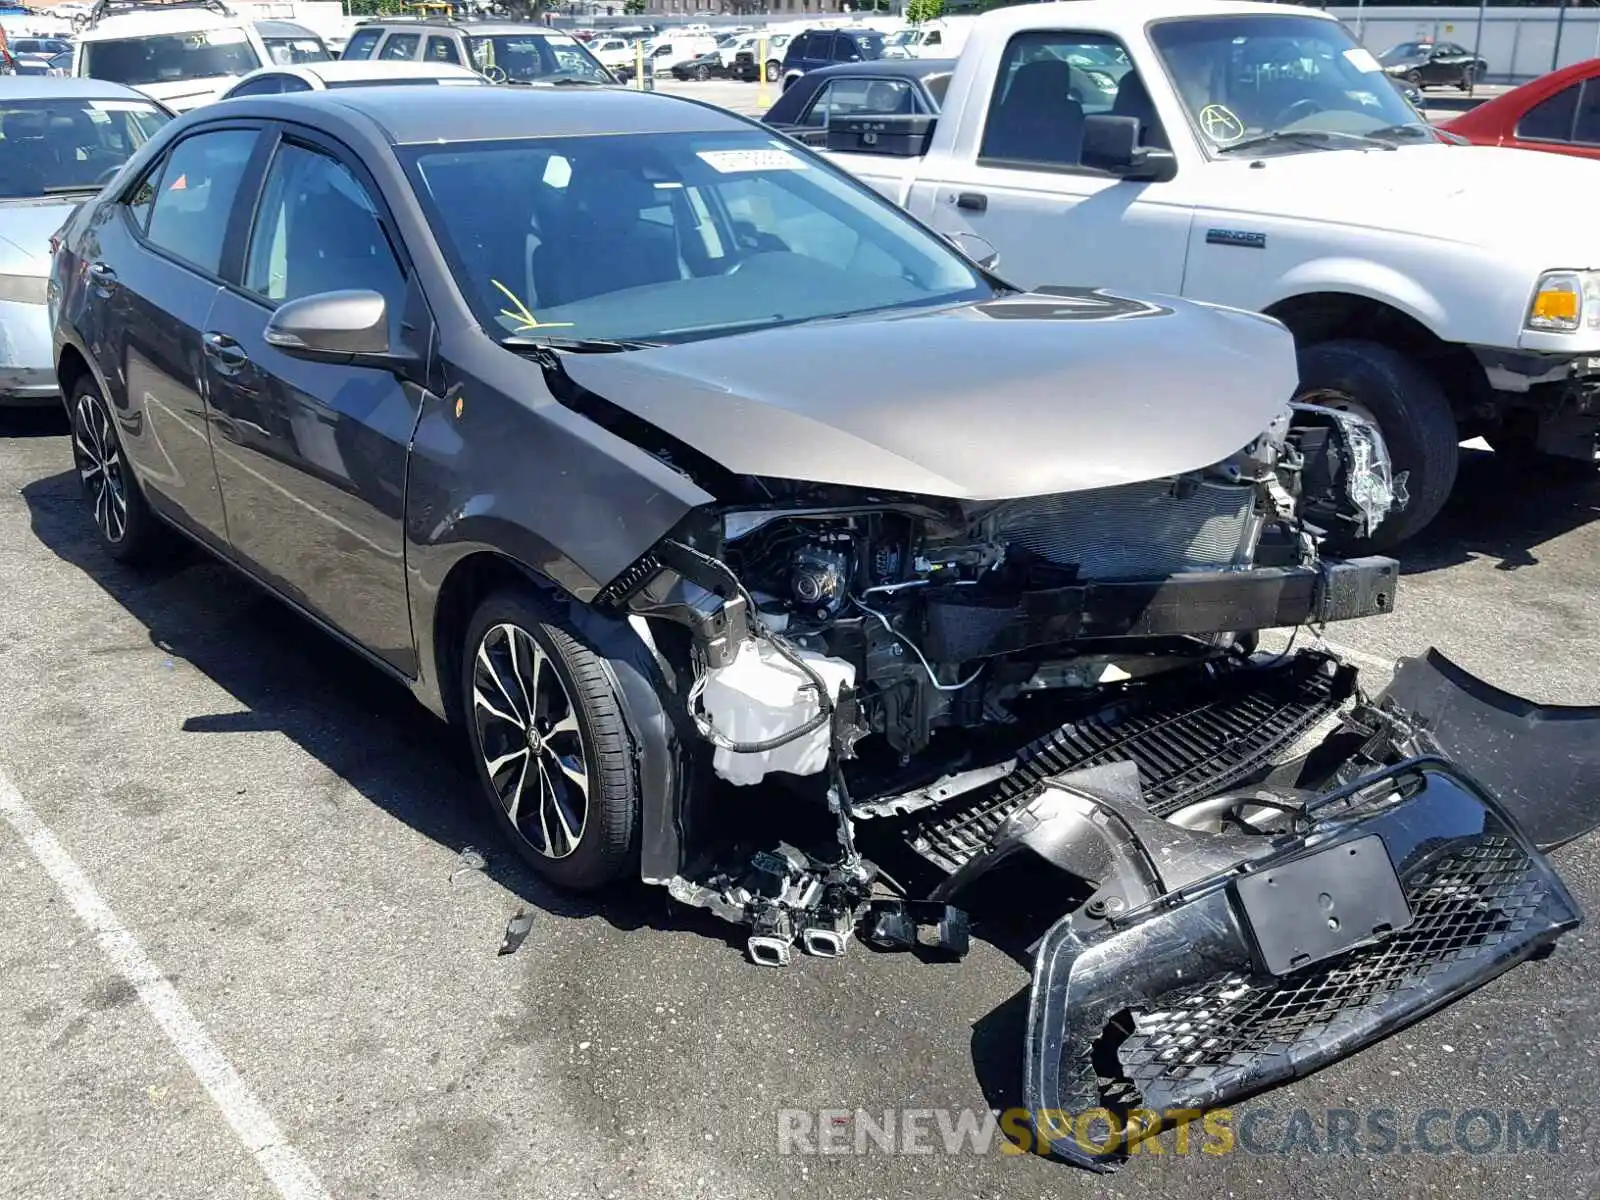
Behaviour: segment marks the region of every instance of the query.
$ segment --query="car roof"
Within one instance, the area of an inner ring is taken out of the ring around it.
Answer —
[[[1137,4],[1122,0],[1062,0],[1062,2],[1025,4],[993,10],[979,16],[978,29],[991,28],[1010,32],[1040,28],[1080,28],[1088,26],[1133,36],[1153,22],[1177,18],[1203,18],[1221,16],[1273,16],[1336,20],[1332,15],[1320,9],[1252,0],[1141,0]]]
[[[561,87],[536,85],[528,87],[432,88],[426,104],[418,104],[414,89],[377,87],[265,97],[260,101],[295,109],[336,107],[363,115],[376,124],[393,145],[609,134],[734,131],[752,128],[749,121],[712,106],[664,94],[609,87]]]
[[[43,99],[105,99],[136,100],[154,104],[149,96],[130,87],[98,79],[23,75],[0,75],[0,101]]]
[[[408,31],[421,28],[426,29],[454,30],[473,35],[494,35],[517,34],[532,36],[556,36],[576,40],[569,31],[552,28],[536,24],[502,21],[460,21],[445,19],[412,19],[386,17],[362,20],[357,28],[382,28],[391,26]]]
[[[318,37],[315,31],[303,25],[290,21],[278,19],[255,20],[254,27],[264,37],[280,37],[301,38]]]
[[[335,60],[297,64],[271,65],[248,72],[231,85],[230,90],[258,77],[269,75],[292,75],[313,82],[337,82],[371,80],[403,80],[417,78],[443,78],[482,81],[482,76],[464,67],[446,63],[430,63],[401,60],[359,60]]]
[[[164,11],[161,5],[152,5],[144,10],[116,13],[84,28],[75,36],[79,42],[111,40],[222,28],[245,28],[250,22],[235,15],[224,15],[198,7],[174,5],[170,11]]]
[[[821,80],[842,76],[862,76],[923,79],[933,75],[951,73],[956,65],[957,59],[922,58],[918,59],[879,59],[856,63],[846,63],[836,64],[805,73],[808,79],[814,77]]]

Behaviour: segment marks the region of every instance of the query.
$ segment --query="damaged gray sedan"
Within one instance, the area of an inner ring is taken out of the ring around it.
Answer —
[[[1381,615],[1394,606],[1399,569],[1388,557],[1342,557],[1406,500],[1376,429],[1352,415],[1288,403],[1296,382],[1291,338],[1268,318],[1191,303],[1068,290],[1023,294],[804,149],[733,116],[678,98],[613,91],[458,89],[416,104],[406,88],[245,99],[197,111],[164,130],[63,232],[51,282],[56,361],[88,504],[110,554],[134,561],[178,529],[248,573],[467,730],[486,807],[524,859],[556,884],[590,890],[632,875],[745,927],[755,963],[843,954],[850,942],[962,954],[973,882],[1035,860],[1054,924],[1038,945],[1026,1061],[1030,1110],[1178,1111],[1219,1105],[1347,1054],[1543,950],[1580,917],[1542,852],[1592,827],[1600,712],[1536,708],[1476,681],[1436,655],[1405,664],[1385,694],[1368,696],[1351,666],[1319,648],[1258,653],[1256,632]],[[1116,1158],[1060,1138],[1061,1155],[1100,1168]],[[874,846],[898,847],[923,873],[884,870]]]

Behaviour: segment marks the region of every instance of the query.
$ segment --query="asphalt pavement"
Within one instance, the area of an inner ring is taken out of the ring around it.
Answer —
[[[1592,1117],[1600,973],[1587,930],[1409,1031],[1228,1114],[1229,1137],[1193,1138],[1186,1153],[1171,1133],[1108,1180],[1032,1156],[944,1143],[959,1121],[1017,1104],[1026,967],[983,935],[958,965],[854,949],[841,961],[802,959],[783,972],[748,966],[735,931],[637,887],[591,902],[554,894],[519,868],[475,810],[462,745],[390,683],[198,551],[151,570],[121,568],[97,550],[58,416],[0,414],[0,886],[0,1062],[0,1196],[20,1199],[380,1196],[387,1200],[514,1197],[949,1198],[1055,1195],[1221,1200],[1238,1196],[1591,1196],[1600,1191]],[[1481,676],[1547,703],[1600,704],[1600,482],[1525,473],[1471,449],[1454,499],[1441,520],[1408,550],[1398,612],[1329,631],[1378,685],[1395,658],[1435,645]],[[1562,850],[1556,863],[1585,908],[1600,907],[1600,840]],[[535,917],[522,948],[497,955],[507,920],[522,911]],[[1394,1139],[1336,1137],[1349,1120],[1397,1131]],[[896,1154],[875,1133],[889,1110]]]

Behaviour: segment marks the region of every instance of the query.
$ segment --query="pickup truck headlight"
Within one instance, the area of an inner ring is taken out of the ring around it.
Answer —
[[[1586,326],[1590,328],[1600,327],[1600,274],[1586,271],[1552,271],[1544,274],[1538,282],[1524,326],[1531,330],[1555,332],[1574,332]]]

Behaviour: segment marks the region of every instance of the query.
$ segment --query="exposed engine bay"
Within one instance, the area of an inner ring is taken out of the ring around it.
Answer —
[[[1392,610],[1399,564],[1385,556],[1334,558],[1328,548],[1369,537],[1406,497],[1375,428],[1349,414],[1297,406],[1229,459],[1182,475],[1039,497],[970,502],[747,478],[652,549],[601,601],[626,611],[666,668],[727,805],[769,813],[780,831],[823,813],[832,837],[783,836],[752,851],[690,803],[646,831],[644,875],[682,902],[746,925],[752,962],[784,967],[795,951],[837,958],[854,936],[877,948],[962,956],[972,933],[963,899],[980,879],[1024,856],[1055,869],[1053,923],[1035,947],[1025,1093],[1041,1146],[1090,1169],[1109,1169],[1162,1122],[1129,1125],[1099,1153],[1040,1121],[1043,1113],[1199,1111],[1320,1068],[1543,951],[1581,918],[1542,851],[1594,827],[1600,788],[1600,710],[1548,710],[1496,691],[1438,656],[1403,664],[1387,692],[1369,696],[1352,666],[1319,645],[1321,625]],[[890,875],[861,841],[910,851],[932,883]],[[1258,631],[1312,628],[1313,645],[1262,653]]]

